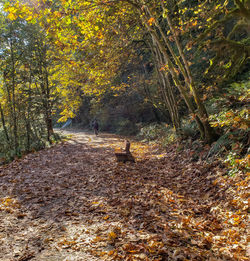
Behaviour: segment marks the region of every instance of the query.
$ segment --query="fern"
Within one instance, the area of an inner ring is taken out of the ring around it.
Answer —
[[[238,133],[238,131],[234,132],[229,132],[221,136],[213,145],[209,151],[207,157],[207,159],[213,156],[215,156],[219,154],[226,148],[232,145],[234,141],[231,138],[230,140],[230,136],[234,135]]]

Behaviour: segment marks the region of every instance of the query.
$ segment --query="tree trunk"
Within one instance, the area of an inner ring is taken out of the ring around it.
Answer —
[[[172,22],[170,17],[166,11],[166,16],[169,27],[174,37],[177,48],[184,64],[185,71],[187,72],[188,80],[184,74],[184,78],[185,76],[187,86],[193,94],[196,105],[199,112],[200,118],[202,122],[204,128],[205,136],[206,141],[210,143],[210,142],[214,141],[217,136],[216,135],[214,130],[210,125],[208,119],[208,114],[206,109],[203,103],[200,98],[200,96],[196,87],[186,58],[183,51],[182,47],[175,31],[174,27],[172,26]],[[163,5],[163,0],[162,3]]]
[[[160,65],[163,64],[162,57],[160,52],[157,47],[158,46],[151,46],[152,54],[153,54],[156,67],[156,69],[160,82],[161,89],[163,98],[166,105],[170,114],[172,123],[177,133],[179,133],[181,124],[178,109],[177,103],[171,86],[168,77],[168,75],[161,71]]]
[[[10,139],[8,133],[7,127],[6,126],[4,114],[1,104],[0,105],[0,109],[1,119],[3,127],[7,142],[8,142],[9,145],[10,143]]]
[[[32,103],[31,94],[31,88],[32,80],[31,71],[31,67],[29,70],[29,81],[28,96],[28,100],[27,113],[27,117],[25,117],[26,123],[26,137],[27,135],[26,150],[29,151],[30,151],[31,147],[31,116],[31,101]]]
[[[40,86],[42,97],[43,108],[44,114],[44,118],[46,126],[47,132],[47,140],[51,143],[52,143],[51,139],[51,135],[53,135],[53,130],[52,117],[50,99],[50,91],[48,78],[48,74],[46,66],[46,46],[43,46],[43,49],[38,51],[39,60],[40,80],[41,81]]]
[[[15,73],[15,62],[13,44],[11,39],[10,42],[11,60],[11,88],[12,96],[11,103],[12,113],[13,129],[14,143],[15,155],[19,154],[18,153],[18,146],[19,148],[18,139],[17,120],[16,109],[16,103],[15,92],[16,88]]]
[[[178,52],[182,59],[182,63],[179,58],[177,54],[175,54],[164,33],[157,21],[152,15],[149,8],[146,5],[144,1],[138,1],[137,3],[141,4],[141,8],[136,7],[140,14],[141,19],[148,31],[151,36],[153,41],[162,55],[164,59],[164,64],[166,64],[171,75],[174,83],[180,92],[190,111],[193,115],[198,127],[201,134],[201,138],[210,143],[216,139],[216,136],[213,128],[209,124],[208,119],[208,115],[206,111],[205,107],[201,100],[195,85],[186,59],[180,44],[172,26],[169,16],[167,20],[174,36],[175,36],[175,43],[177,47]],[[183,85],[179,79],[179,74],[181,73],[185,80],[185,85]],[[147,21],[151,18],[154,18],[154,26],[149,25]],[[191,97],[188,90],[190,88],[192,96]],[[194,101],[196,106],[194,106],[193,100]],[[175,64],[172,62],[174,60]]]

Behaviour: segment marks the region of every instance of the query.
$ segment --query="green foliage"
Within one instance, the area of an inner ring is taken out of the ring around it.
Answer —
[[[228,174],[229,176],[233,176],[239,174],[239,172],[246,172],[250,170],[249,161],[250,158],[249,155],[244,156],[246,157],[240,158],[238,153],[234,151],[230,151],[227,155],[224,160],[224,162],[228,168],[229,169]]]
[[[194,121],[189,119],[190,120],[184,119],[183,120],[181,130],[181,132],[182,138],[186,139],[190,138],[193,139],[197,138],[197,136],[199,132],[197,128],[197,126]]]
[[[168,128],[168,129],[165,135],[160,139],[160,143],[162,147],[165,147],[176,142],[179,138],[178,134],[177,136],[175,129],[174,131],[174,128]]]
[[[217,156],[223,152],[223,151],[227,151],[230,150],[231,146],[234,142],[233,139],[231,139],[235,133],[228,133],[223,135],[212,145],[212,146],[208,154],[207,158],[208,158],[212,157]]]
[[[118,120],[114,122],[115,126],[113,127],[115,128],[117,133],[119,134],[126,135],[135,135],[137,132],[138,131],[135,124],[129,120],[124,118],[118,118]]]
[[[249,79],[241,82],[235,82],[227,86],[224,86],[222,96],[219,92],[219,95],[209,101],[210,115],[210,124],[222,133],[221,137],[213,144],[208,154],[208,159],[211,160],[218,156],[222,157],[224,162],[230,170],[228,175],[233,175],[240,171],[238,163],[236,164],[239,159],[247,154],[248,143],[249,123],[250,125],[249,116],[249,111],[246,105],[249,100]]]
[[[26,154],[27,153],[31,152],[38,151],[47,147],[49,147],[56,143],[60,142],[65,137],[61,136],[57,133],[54,133],[51,138],[51,143],[48,142],[47,139],[46,135],[35,137],[36,136],[31,137],[29,150],[27,150],[27,146],[26,142],[27,142],[25,134],[23,136],[21,135],[20,134],[19,145],[17,152],[15,150],[8,142],[4,133],[0,128],[0,165],[5,164],[13,160],[17,157],[19,158]]]
[[[220,112],[217,114],[212,115],[210,116],[211,124],[214,127],[218,127],[216,126],[223,127],[228,130],[240,129],[247,130],[248,130],[249,126],[249,112],[247,108],[241,108],[243,109],[238,109],[232,110],[232,109],[225,111]]]
[[[236,139],[234,131],[244,138],[249,126],[248,111],[246,107],[249,93],[249,82],[234,83],[223,87],[217,83],[239,75],[249,59],[249,38],[247,32],[249,17],[249,5],[243,4],[243,8],[234,0],[212,1],[138,1],[83,1],[79,0],[69,1],[37,1],[39,8],[24,1],[13,1],[5,4],[5,11],[2,15],[1,57],[0,76],[3,81],[0,90],[0,100],[4,116],[1,125],[8,134],[10,141],[3,142],[2,147],[10,152],[10,157],[15,146],[15,155],[20,155],[20,151],[45,147],[49,120],[54,113],[56,119],[63,122],[70,118],[80,118],[82,125],[86,127],[93,118],[99,119],[101,131],[109,131],[127,135],[136,134],[141,123],[150,125],[142,128],[140,134],[149,141],[159,140],[161,144],[168,144],[177,140],[177,135],[174,129],[162,124],[148,124],[154,122],[169,121],[170,117],[179,134],[184,139],[198,139],[198,130],[193,120],[197,121],[201,136],[211,132],[208,139],[213,140],[215,136],[212,132],[215,128],[221,136],[211,149],[211,155],[217,155],[232,147]],[[207,123],[207,113],[204,102],[208,105],[210,127]],[[195,54],[198,44],[201,52]],[[53,135],[50,142],[55,142]],[[190,113],[195,117],[191,119]]]
[[[142,137],[147,140],[150,141],[158,139],[161,137],[166,135],[168,129],[164,124],[160,124],[155,123],[151,124],[140,129],[139,137]]]
[[[178,137],[175,130],[170,126],[167,124],[152,123],[152,124],[142,127],[138,135],[138,137],[142,139],[147,141],[151,141],[155,142],[161,146],[164,147],[177,141]]]
[[[213,127],[218,127],[223,128],[225,132],[238,130],[247,131],[249,127],[250,123],[249,116],[249,111],[246,105],[249,101],[250,87],[250,81],[246,81],[238,83],[233,83],[223,90],[227,93],[226,94],[217,98],[212,100],[211,102],[214,106],[214,113],[210,115],[210,122]]]
[[[204,74],[208,73],[207,77],[219,83],[225,81],[231,80],[244,69],[247,65],[250,53],[250,40],[248,30],[250,15],[250,6],[244,1],[222,0],[224,1],[215,1],[207,2],[201,5],[196,12],[198,21],[197,25],[199,34],[196,36],[196,40],[199,44],[201,50],[205,51],[203,59],[207,60],[207,69]]]

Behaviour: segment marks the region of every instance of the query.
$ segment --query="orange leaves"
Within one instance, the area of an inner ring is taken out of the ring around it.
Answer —
[[[1,198],[0,201],[0,212],[1,210],[12,213],[18,209],[20,208],[20,206],[16,199],[9,197],[4,197],[6,198]]]
[[[140,247],[139,249],[138,246],[131,243],[128,243],[123,246],[123,250],[125,250],[127,252],[132,253],[136,253],[140,251]]]
[[[92,241],[92,243],[96,243],[100,242],[104,240],[102,237],[98,236],[96,236]]]
[[[198,21],[196,19],[193,23],[192,21],[192,26],[195,27],[197,25]]]
[[[245,130],[248,129],[249,125],[249,121],[248,117],[249,113],[249,110],[245,108],[241,108],[243,109],[234,110],[226,111],[228,112],[223,111],[217,115],[210,116],[211,120],[211,125],[215,127],[217,126],[224,127],[228,127],[232,129],[241,129]]]
[[[239,116],[235,116],[237,117],[233,118],[234,121],[239,122],[241,121],[241,118]]]
[[[103,39],[104,37],[104,36],[101,30],[99,30],[97,34],[97,36],[99,39]]]
[[[71,241],[68,240],[64,238],[64,239],[59,242],[58,245],[59,247],[64,248],[72,248],[75,244],[76,246],[77,242],[73,240]]]
[[[118,252],[114,250],[110,250],[107,254],[109,257],[112,256],[116,255],[117,253]]]
[[[150,26],[152,26],[155,22],[155,18],[152,17],[147,21]]]
[[[156,240],[150,240],[146,246],[150,254],[151,253],[158,253],[164,246],[163,242]]]
[[[227,177],[222,175],[220,165],[209,165],[203,162],[195,163],[190,161],[190,153],[177,153],[170,148],[164,154],[156,147],[151,147],[146,144],[136,142],[131,144],[133,152],[142,156],[139,161],[134,164],[116,164],[111,147],[116,148],[123,146],[123,140],[112,135],[105,134],[97,140],[91,135],[78,132],[70,141],[47,150],[28,155],[23,159],[10,165],[0,169],[3,180],[7,188],[12,188],[20,199],[24,198],[20,205],[28,206],[27,213],[28,217],[20,215],[15,215],[15,230],[9,233],[12,237],[17,232],[21,233],[24,229],[20,220],[25,219],[23,223],[29,227],[35,227],[40,235],[46,236],[42,246],[46,249],[39,254],[47,253],[51,254],[60,251],[61,255],[72,255],[72,258],[84,260],[124,260],[159,260],[159,256],[165,256],[172,260],[199,260],[216,260],[230,256],[237,260],[244,260],[247,241],[247,185],[249,181],[247,174],[237,177]],[[0,200],[1,210],[17,203],[14,198],[8,197]],[[4,215],[13,215],[5,210]],[[34,213],[34,219],[29,212]],[[47,220],[53,221],[47,224]],[[13,243],[13,249],[17,250]],[[0,259],[4,256],[0,253]],[[28,237],[24,235],[22,239]]]
[[[163,65],[160,69],[160,71],[168,71],[169,69],[168,65],[166,64],[167,65]]]
[[[116,233],[113,231],[111,231],[108,235],[108,240],[112,242],[114,242],[117,238],[118,237]]]
[[[228,118],[235,116],[233,115],[235,114],[231,111],[227,112],[225,116]]]
[[[247,202],[246,198],[249,197],[246,195],[247,185],[246,180],[243,180],[237,183],[237,179],[239,178],[239,174],[236,179],[231,177],[230,177],[219,182],[224,182],[224,186],[229,186],[230,193],[233,197],[232,201],[227,203],[232,208],[227,211],[228,208],[224,207],[222,203],[217,209],[213,209],[213,213],[217,212],[216,213],[218,219],[223,221],[221,224],[220,231],[221,229],[220,237],[215,238],[214,245],[221,246],[220,251],[224,253],[229,252],[233,253],[234,257],[238,260],[245,260],[241,258],[244,256],[244,249],[242,246],[246,240],[247,216]],[[237,211],[231,211],[231,209],[237,209]],[[240,186],[240,190],[236,189]]]

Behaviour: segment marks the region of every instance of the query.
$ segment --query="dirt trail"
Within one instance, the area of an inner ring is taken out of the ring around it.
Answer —
[[[69,135],[71,136],[71,140],[69,140],[69,143],[75,142],[84,144],[102,146],[106,145],[107,146],[111,143],[123,142],[122,141],[122,137],[117,135],[105,133],[101,133],[97,136],[94,135],[93,132],[87,131],[83,131],[75,129],[70,130],[62,130],[58,129],[57,132],[62,134],[65,135]]]
[[[117,136],[108,134],[101,134],[97,137],[90,133],[75,131],[63,131],[72,135],[71,140],[48,149],[30,154],[5,166],[0,166],[0,261],[21,261],[32,260],[36,261],[121,260],[220,260],[214,258],[215,254],[223,260],[236,260],[216,252],[216,246],[213,241],[213,237],[220,234],[222,229],[222,223],[210,209],[220,203],[225,196],[225,190],[215,184],[214,179],[209,173],[219,171],[219,167],[204,166],[202,162],[190,163],[187,158],[181,158],[172,151],[162,154],[144,144],[133,142],[131,150],[136,158],[136,163],[117,164],[114,157],[114,148],[121,147],[124,140]]]

